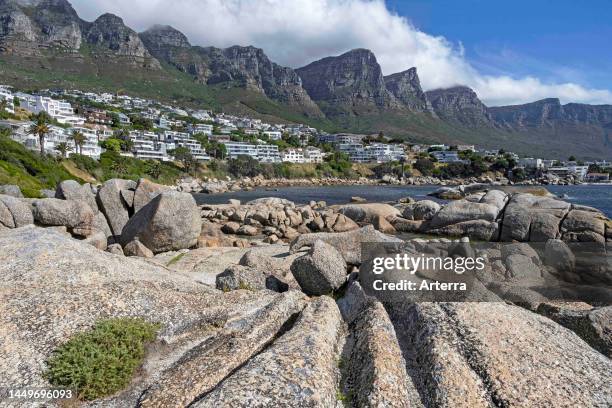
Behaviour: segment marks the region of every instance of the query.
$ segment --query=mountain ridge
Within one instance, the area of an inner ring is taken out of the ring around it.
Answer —
[[[556,152],[576,154],[585,157],[612,157],[612,105],[562,104],[555,97],[520,105],[487,107],[470,88],[464,86],[424,91],[415,67],[385,76],[373,53],[365,49],[355,49],[336,56],[326,57],[299,68],[284,67],[270,60],[262,49],[251,46],[236,46],[222,48],[193,45],[185,35],[171,26],[156,25],[138,34],[126,25],[120,17],[107,13],[90,22],[82,20],[67,0],[0,0],[0,80],[33,86],[89,86],[124,87],[170,99],[186,99],[190,103],[202,103],[231,112],[246,112],[268,118],[302,122],[332,130],[373,132],[383,131],[391,136],[417,140],[474,143],[487,147],[525,146],[524,150],[540,154]]]

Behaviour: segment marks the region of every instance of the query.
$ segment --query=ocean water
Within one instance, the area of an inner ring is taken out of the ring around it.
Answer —
[[[229,199],[238,199],[244,202],[258,198],[267,197],[280,197],[301,204],[323,200],[331,205],[349,203],[352,196],[359,196],[370,202],[394,201],[404,197],[409,196],[417,200],[432,199],[428,194],[438,189],[438,186],[350,186],[296,187],[281,187],[277,189],[257,189],[249,191],[232,192],[217,194],[195,194],[196,201],[200,204],[220,204],[227,203]],[[565,200],[572,203],[585,205],[597,208],[604,212],[608,217],[612,217],[612,185],[576,185],[574,186],[545,186],[549,191],[558,196],[563,196]]]

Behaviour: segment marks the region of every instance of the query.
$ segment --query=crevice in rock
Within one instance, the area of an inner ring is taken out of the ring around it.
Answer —
[[[503,225],[506,210],[512,198],[512,195],[508,194],[507,199],[503,207],[499,212],[497,218],[499,225],[497,237],[497,242],[501,241]]]
[[[509,407],[509,402],[499,395],[494,388],[493,381],[489,375],[486,368],[481,364],[482,358],[479,352],[474,346],[475,340],[469,338],[469,333],[462,331],[456,316],[456,312],[447,304],[441,303],[440,308],[445,314],[449,320],[450,326],[454,332],[459,343],[457,350],[464,359],[470,368],[480,379],[485,389],[487,398],[493,407],[501,408],[505,408]]]
[[[198,402],[214,391],[224,383],[229,378],[248,364],[251,360],[264,352],[270,348],[278,338],[292,329],[302,312],[298,312],[291,315],[283,324],[271,339],[262,346],[259,350],[254,353],[247,359],[233,369],[225,376],[213,387],[212,387],[207,391],[199,395],[190,402],[186,407],[193,407]]]

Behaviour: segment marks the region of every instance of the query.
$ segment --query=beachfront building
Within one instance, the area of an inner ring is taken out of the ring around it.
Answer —
[[[252,157],[258,160],[258,154],[257,145],[241,142],[233,142],[223,142],[226,148],[227,152],[227,157],[233,159],[243,155]]]
[[[548,174],[552,174],[561,177],[565,177],[569,175],[574,175],[578,180],[582,180],[588,172],[588,166],[573,164],[569,164],[564,166],[556,166],[548,168],[547,171]]]
[[[276,163],[281,161],[281,156],[278,149],[278,146],[274,145],[266,144],[259,144],[256,146],[257,152],[257,158],[260,162],[269,163]]]

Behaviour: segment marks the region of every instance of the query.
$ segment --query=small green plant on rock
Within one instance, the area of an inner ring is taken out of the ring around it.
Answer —
[[[110,395],[126,387],[130,382],[136,370],[141,364],[145,355],[145,346],[156,338],[156,333],[160,326],[156,324],[149,323],[141,319],[129,318],[116,318],[99,321],[91,330],[78,334],[57,349],[47,361],[48,370],[44,373],[46,378],[53,386],[74,390],[80,400],[91,400]]]

